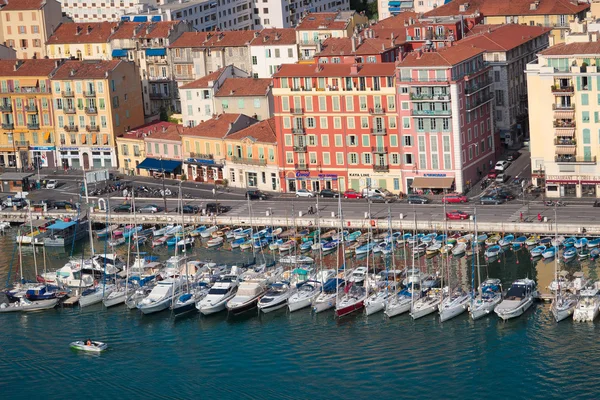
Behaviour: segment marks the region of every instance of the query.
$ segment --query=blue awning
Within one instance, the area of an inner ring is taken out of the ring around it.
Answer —
[[[161,16],[152,16],[151,19],[152,22],[157,22],[161,21]]]
[[[112,57],[126,57],[127,55],[127,50],[125,49],[113,49],[112,52]]]
[[[128,16],[122,16],[121,19],[123,21],[130,21],[130,17]]]
[[[146,49],[146,56],[166,56],[166,49],[164,48],[154,48],[150,49]]]
[[[177,169],[181,167],[182,162],[173,160],[163,160],[152,158],[147,158],[143,161],[136,167],[144,169],[170,173]]]
[[[71,221],[67,222],[63,221],[57,221],[52,225],[48,227],[48,229],[53,230],[62,230],[72,226],[76,224],[76,221]]]
[[[400,3],[402,3],[398,0],[396,1],[388,1],[388,5],[391,6],[400,6]]]
[[[136,16],[133,18],[133,22],[147,22],[147,16]]]

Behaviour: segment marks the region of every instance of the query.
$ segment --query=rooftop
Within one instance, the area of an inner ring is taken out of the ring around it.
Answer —
[[[256,31],[255,37],[252,41],[250,45],[253,46],[281,45],[292,45],[296,44],[296,34],[295,30],[291,28],[281,29],[270,29],[266,28],[257,33]]]
[[[588,55],[594,55],[594,57],[598,54],[600,54],[600,42],[578,42],[569,44],[561,43],[553,46],[539,53],[544,56],[565,56]]]
[[[265,96],[272,83],[272,79],[268,78],[236,78],[230,77],[225,79],[215,96],[217,97],[246,96]]]
[[[317,13],[310,13],[305,16],[296,27],[296,30],[339,30],[346,29],[350,21],[351,16],[349,17],[342,13],[334,12],[321,12]]]
[[[0,60],[0,76],[7,77],[14,77],[49,76],[56,67],[60,60],[46,59],[28,59],[26,60]]]
[[[241,140],[247,138],[255,142],[268,143],[276,144],[276,135],[275,122],[274,118],[270,118],[259,122],[239,131],[234,133],[227,136],[227,139]]]
[[[195,48],[218,47],[246,47],[254,38],[254,31],[246,30],[240,31],[203,32],[185,32],[169,46],[172,48],[182,48],[191,47]]]
[[[59,67],[52,78],[54,80],[66,80],[89,79],[106,79],[106,74],[113,71],[118,65],[125,61],[117,60],[87,60],[83,61],[75,60],[67,60]]]
[[[512,0],[508,1],[490,0],[471,0],[467,1],[455,0],[442,5],[424,14],[425,17],[442,16],[467,15],[472,15],[477,11],[485,16],[508,16],[531,15],[572,15],[590,8],[590,4],[586,3],[573,3],[568,0]],[[468,7],[464,8],[464,4],[468,4]],[[538,4],[532,8],[532,4]]]
[[[458,42],[458,45],[469,45],[489,51],[507,51],[517,47],[529,41],[552,31],[552,28],[513,24],[506,25],[481,25],[476,32],[471,32],[469,36]],[[482,27],[488,27],[487,30]]]
[[[87,23],[61,23],[49,39],[48,38],[47,44],[68,44],[91,43],[104,43],[108,42],[114,30],[118,28],[118,23],[110,22],[91,22]]]
[[[395,67],[394,63],[362,64],[328,64],[283,64],[280,68],[272,77],[334,77],[357,76],[393,76],[395,71]],[[357,72],[353,73],[353,67],[357,67]]]
[[[436,51],[426,52],[418,52],[407,53],[399,63],[398,67],[434,67],[439,66],[443,67],[448,66],[453,66],[485,52],[484,50],[479,48],[467,45],[456,45],[449,47],[440,49]]]
[[[5,11],[33,10],[41,9],[45,5],[46,1],[44,0],[12,0],[8,1],[4,0],[5,1],[1,2],[7,4],[0,10]]]
[[[217,80],[225,70],[228,67],[225,67],[196,80],[186,84],[179,87],[179,89],[194,89],[207,88],[211,87],[208,82],[213,82]]]
[[[115,33],[110,36],[110,39],[143,39],[166,38],[169,36],[171,29],[175,27],[178,23],[184,23],[180,21],[161,21],[159,22],[147,22],[143,23],[133,22],[123,22],[116,31]]]
[[[363,55],[370,55],[383,53],[397,47],[396,41],[380,38],[355,38],[327,38],[322,44],[322,50],[314,56],[316,57],[325,56]],[[353,40],[355,43],[355,48],[353,51]]]
[[[192,136],[209,138],[222,139],[230,133],[231,125],[239,119],[242,114],[220,114],[193,127],[186,129],[183,135],[186,136]]]
[[[162,121],[156,121],[135,128],[128,131],[120,137],[124,138],[131,139],[139,138],[140,139],[150,139],[163,140],[180,141],[180,137],[184,130],[183,126],[174,123]]]

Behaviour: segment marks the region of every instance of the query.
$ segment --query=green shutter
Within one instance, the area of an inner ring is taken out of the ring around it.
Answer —
[[[597,90],[599,90],[600,92],[600,77],[596,77],[597,86]],[[600,103],[600,94],[599,96],[599,105]],[[599,65],[600,65],[600,64],[596,64]]]
[[[580,91],[581,89],[581,77],[577,77],[576,80],[577,85],[575,86],[577,86],[577,90]]]
[[[599,119],[599,114],[598,112],[594,112],[594,122],[596,123],[600,122]]]
[[[589,99],[588,94],[583,94],[582,93],[581,98],[582,105],[588,105],[589,103]]]

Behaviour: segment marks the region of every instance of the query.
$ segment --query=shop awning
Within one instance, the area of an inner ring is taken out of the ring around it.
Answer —
[[[133,18],[133,22],[147,22],[147,16],[136,16]]]
[[[126,57],[127,55],[127,50],[125,49],[113,49],[112,52],[112,57]]]
[[[191,164],[210,167],[223,167],[223,165],[219,164],[218,164],[212,159],[192,158],[187,158],[185,162],[187,163],[185,164]]]
[[[130,17],[128,16],[122,16],[121,19],[123,21],[130,21]]]
[[[454,181],[454,177],[416,177],[413,181],[411,185],[412,188],[427,189],[449,189],[452,185]]]
[[[555,136],[560,137],[573,137],[575,132],[575,128],[556,128],[555,132]]]
[[[49,226],[48,229],[53,230],[63,230],[68,228],[76,224],[78,222],[74,221],[59,221]]]
[[[20,79],[19,82],[21,87],[37,87],[38,85],[38,80],[36,79]]]
[[[141,169],[153,170],[161,172],[165,172],[169,173],[181,167],[182,162],[173,160],[163,160],[152,158],[147,158],[136,167]]]
[[[557,146],[556,150],[556,154],[563,155],[574,155],[576,151],[576,148],[573,146],[567,146],[569,147],[563,146]]]
[[[150,49],[146,49],[146,56],[166,56],[166,49],[164,48],[154,48]]]

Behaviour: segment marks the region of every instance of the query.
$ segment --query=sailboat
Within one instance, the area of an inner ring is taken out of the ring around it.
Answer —
[[[442,301],[442,295],[438,289],[434,288],[429,288],[426,294],[418,299],[419,300],[414,301],[414,294],[413,297],[413,302],[411,303],[410,316],[414,319],[421,318],[432,313],[436,311]],[[415,212],[414,223],[416,228],[417,223],[416,218],[416,214]],[[441,275],[443,280],[443,266],[444,264],[442,260],[442,273]],[[445,202],[444,204],[444,216],[445,214]],[[414,293],[414,290],[411,291]]]
[[[379,287],[376,291],[369,296],[365,302],[365,313],[367,316],[384,310],[388,301],[393,295],[395,292],[395,287],[396,281],[394,280],[392,284],[388,281],[386,273],[386,281],[383,287]],[[386,236],[392,237],[391,224],[391,210],[388,205],[388,231]],[[392,262],[393,270],[395,273],[395,257],[392,255]],[[395,240],[390,240],[391,243],[385,245],[393,246],[391,252],[393,255],[393,249]]]
[[[559,282],[552,305],[551,310],[556,322],[559,322],[573,315],[578,301],[577,296],[570,293],[566,292],[565,288],[560,285],[560,281],[558,279],[558,262],[555,258],[554,265],[555,281]],[[577,240],[574,246],[577,248],[581,248],[586,246],[588,241],[585,237]],[[558,224],[556,206],[555,209],[555,239],[557,238],[558,234],[557,228]],[[578,252],[574,249],[570,248],[563,253],[564,261],[568,261],[566,253],[570,251]]]

